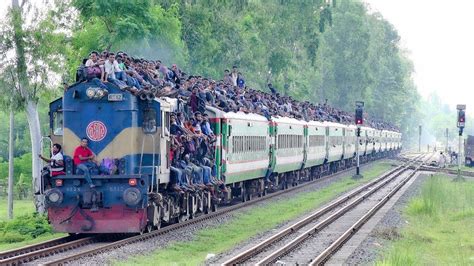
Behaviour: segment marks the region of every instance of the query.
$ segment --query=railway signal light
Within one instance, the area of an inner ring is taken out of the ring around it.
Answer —
[[[466,105],[464,104],[458,104],[457,106],[458,114],[457,121],[457,125],[459,129],[459,139],[458,154],[457,158],[458,172],[458,176],[453,180],[459,181],[463,181],[464,179],[461,175],[460,168],[461,170],[462,150],[462,145],[463,141],[462,136],[465,125],[466,120],[465,115]]]
[[[355,117],[355,121],[356,125],[362,125],[363,123],[363,110],[364,102],[357,101],[356,104]]]
[[[459,110],[458,113],[458,127],[464,127],[465,125],[465,111],[463,110]]]
[[[360,101],[356,101],[355,118],[355,122],[357,126],[356,136],[357,140],[356,144],[360,142],[360,138],[361,126],[363,123],[363,112],[364,102]],[[356,145],[356,174],[352,177],[355,178],[362,178],[362,176],[360,173],[360,167],[359,146],[361,145]]]

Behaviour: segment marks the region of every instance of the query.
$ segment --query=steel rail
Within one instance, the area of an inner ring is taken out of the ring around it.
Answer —
[[[300,186],[296,186],[283,190],[273,192],[261,197],[253,199],[249,201],[224,208],[208,214],[196,217],[196,218],[179,223],[170,225],[158,230],[140,235],[135,236],[86,250],[79,253],[54,260],[41,264],[43,265],[61,265],[78,259],[103,253],[107,251],[121,247],[126,245],[135,243],[150,239],[190,225],[199,223],[203,221],[212,219],[237,210],[260,202],[269,199],[294,191],[297,191],[304,188],[309,185],[318,183],[328,179],[336,175],[343,174],[352,170],[355,167],[350,167],[339,172],[316,179],[311,181],[305,182]]]
[[[408,163],[403,166],[392,174],[385,177],[382,182],[378,182],[375,187],[364,193],[360,196],[356,198],[347,205],[338,210],[325,219],[319,222],[291,241],[270,254],[263,259],[259,261],[256,265],[266,265],[271,263],[293,250],[297,247],[303,242],[307,239],[319,232],[324,228],[352,209],[381,188],[392,181],[406,171],[407,171],[412,164],[417,163],[419,158],[424,155],[420,155]]]
[[[71,241],[61,243],[56,245],[48,246],[25,253],[10,257],[0,260],[0,265],[17,265],[30,262],[31,261],[52,255],[70,250],[90,244],[98,241],[98,236],[93,236],[87,237]]]
[[[418,171],[418,169],[423,165],[420,165],[416,168],[394,188],[385,196],[374,206],[365,214],[348,229],[341,236],[309,263],[310,266],[321,265],[330,258],[331,255],[333,254],[347,241],[373,216],[378,210],[388,202],[390,198],[404,186]]]
[[[249,259],[253,256],[259,253],[267,247],[280,240],[286,236],[291,234],[295,232],[304,226],[308,224],[314,220],[319,218],[337,207],[341,204],[345,202],[359,194],[363,191],[395,173],[405,166],[401,165],[383,174],[378,178],[366,184],[352,190],[323,207],[302,220],[288,227],[276,234],[254,246],[225,261],[222,265],[233,265],[237,264],[242,263]]]
[[[0,253],[0,261],[8,258],[20,255],[38,250],[50,247],[57,245],[74,240],[78,239],[80,237],[78,236],[63,236],[65,237],[61,237],[26,246],[16,249],[9,250],[1,252]]]
[[[418,170],[424,171],[437,172],[444,173],[452,175],[456,175],[458,174],[457,170],[451,169],[440,168],[436,167],[428,166],[423,166]],[[474,172],[464,170],[459,173],[463,176],[465,176],[474,177]]]

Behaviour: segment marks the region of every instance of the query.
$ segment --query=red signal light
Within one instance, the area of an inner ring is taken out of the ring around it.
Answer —
[[[61,179],[56,179],[55,182],[56,187],[59,187],[63,185],[63,180]]]
[[[130,186],[136,186],[137,184],[137,179],[136,178],[132,178],[128,180],[130,181],[128,182]]]

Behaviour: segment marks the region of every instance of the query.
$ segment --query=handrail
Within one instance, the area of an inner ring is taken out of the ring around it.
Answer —
[[[43,146],[44,144],[44,140],[45,140],[49,141],[50,145],[50,150],[49,148],[50,154],[53,146],[52,139],[48,136],[42,136],[40,140],[40,145],[41,149],[40,152],[42,153]],[[44,181],[42,177],[40,172],[40,194],[44,194]],[[41,170],[45,165],[45,163],[42,159],[42,165]]]
[[[144,153],[145,139],[146,141],[147,137],[151,137],[152,141],[152,145],[153,149],[152,154],[152,175],[151,184],[149,192],[150,194],[153,190],[154,183],[156,170],[155,167],[155,154],[156,152],[155,147],[155,136],[152,134],[145,134],[142,140],[141,154],[140,161],[139,171],[139,175],[141,175],[143,164],[143,159]]]

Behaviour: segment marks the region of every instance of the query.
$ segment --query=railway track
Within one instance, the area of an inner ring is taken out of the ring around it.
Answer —
[[[63,256],[41,264],[44,265],[61,265],[84,257],[96,255],[126,245],[131,244],[153,238],[184,227],[217,217],[280,195],[302,189],[306,186],[320,182],[337,174],[342,174],[353,170],[354,166],[331,175],[328,175],[318,179],[302,183],[302,185],[291,187],[287,189],[274,192],[262,197],[256,198],[246,202],[226,207],[211,213],[177,224],[173,224],[152,232],[130,237],[126,237],[122,234],[115,235],[79,236],[72,236],[55,239],[37,244],[6,252],[0,253],[0,265],[17,265],[26,263],[54,255],[60,256],[59,254],[81,248],[81,252],[72,252]],[[403,166],[398,166],[386,174],[393,173]],[[87,248],[88,244],[92,246]]]
[[[418,161],[425,155],[420,155],[403,165],[396,168],[367,184],[353,190],[349,192],[313,213],[302,220],[295,223],[259,243],[231,258],[224,262],[223,265],[249,264],[263,265],[272,264],[282,257],[301,246],[308,239],[312,237],[347,213],[380,189],[391,183],[407,171],[413,171],[408,177],[403,179],[387,196],[387,199],[409,180],[413,176],[417,169],[411,170],[412,167],[420,167],[423,161]],[[387,201],[384,200],[378,203],[379,207],[368,213],[366,218],[361,220],[356,226],[349,229],[347,235],[353,233],[377,210]],[[333,243],[324,254],[328,256],[348,239],[341,239]],[[305,264],[313,262],[317,264],[327,259],[329,257],[318,257],[318,260],[300,262]],[[255,257],[264,257],[256,261]],[[323,216],[330,214],[327,218]],[[322,216],[325,219],[321,220]],[[278,242],[285,242],[283,244]]]
[[[2,252],[0,254],[0,265],[18,265],[27,263],[35,260],[71,250],[95,243],[113,241],[127,237],[123,234],[116,234],[110,235],[102,234],[104,235],[88,236],[71,236],[63,237],[31,245],[18,249]]]

